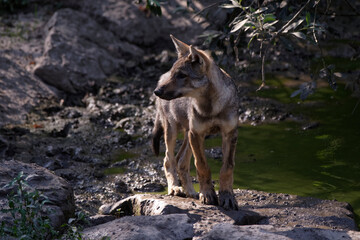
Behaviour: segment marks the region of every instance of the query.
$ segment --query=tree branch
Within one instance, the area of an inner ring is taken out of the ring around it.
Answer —
[[[216,2],[205,7],[198,12],[194,15],[191,17],[194,18],[196,17],[206,10],[220,4],[226,2],[224,1],[218,1],[220,2]]]
[[[283,26],[277,33],[272,36],[262,56],[262,68],[261,66],[262,74],[262,82],[261,86],[255,91],[260,91],[265,85],[265,62],[266,56],[270,46],[274,39],[278,37],[288,26],[296,20],[296,19],[302,12],[307,6],[310,2],[312,0],[308,0],[290,20],[284,25]]]

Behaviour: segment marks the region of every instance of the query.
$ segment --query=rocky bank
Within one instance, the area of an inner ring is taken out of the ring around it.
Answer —
[[[154,237],[153,239],[283,239],[339,239],[356,239],[360,237],[360,233],[353,231],[357,229],[354,223],[352,210],[350,205],[346,203],[285,194],[269,193],[258,191],[236,189],[235,195],[240,207],[239,211],[226,211],[220,207],[201,204],[198,200],[171,196],[149,195],[136,195],[122,200],[116,203],[103,205],[99,210],[100,215],[96,216],[96,220],[109,215],[121,218],[106,223],[85,229],[84,236],[88,238],[98,238],[106,236],[114,236],[124,239],[128,236],[135,236],[143,234]],[[164,227],[166,235],[162,236],[156,233],[162,229],[164,219],[168,219],[170,214],[171,218]],[[146,216],[142,218],[138,217],[126,217],[126,215]],[[180,227],[178,223],[184,223]],[[133,239],[142,239],[136,237]],[[130,234],[135,231],[134,235]],[[183,233],[179,235],[179,231]]]

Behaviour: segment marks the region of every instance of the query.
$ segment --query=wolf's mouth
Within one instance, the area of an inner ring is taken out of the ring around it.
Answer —
[[[171,91],[167,92],[163,91],[163,89],[159,88],[161,89],[156,89],[154,92],[155,95],[160,98],[166,100],[170,100],[178,98],[183,96],[182,94],[175,91]]]

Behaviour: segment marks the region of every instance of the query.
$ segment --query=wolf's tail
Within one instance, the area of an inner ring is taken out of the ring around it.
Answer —
[[[158,114],[156,116],[154,127],[152,134],[152,149],[155,155],[157,156],[159,155],[160,143],[160,139],[164,132],[164,130],[161,124]]]

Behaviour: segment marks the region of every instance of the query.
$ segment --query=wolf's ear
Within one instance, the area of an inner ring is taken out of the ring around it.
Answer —
[[[178,58],[179,58],[188,54],[189,52],[189,45],[188,45],[181,41],[177,39],[171,34],[170,35],[170,36],[176,48],[178,54]]]
[[[191,45],[190,46],[190,52],[188,56],[188,58],[192,61],[190,62],[196,63],[196,62],[200,64],[201,68],[205,71],[210,64],[210,61],[208,57],[202,52],[198,50]]]

